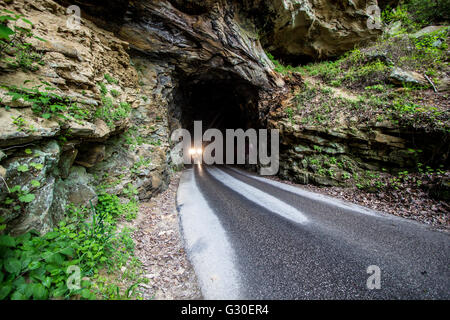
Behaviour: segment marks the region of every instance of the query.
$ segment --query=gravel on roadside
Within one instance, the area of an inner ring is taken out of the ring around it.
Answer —
[[[333,187],[320,187],[312,185],[303,185],[280,179],[279,177],[268,177],[268,178],[304,189],[310,191],[334,197],[378,211],[413,220],[429,225],[436,229],[443,231],[450,232],[450,207],[449,203],[432,199],[424,192],[418,189],[406,188],[397,192],[375,192],[377,193],[366,192],[355,187],[351,188]]]
[[[149,280],[148,284],[140,284],[141,295],[144,299],[167,300],[178,299],[176,300],[202,299],[196,276],[185,251],[181,234],[180,234],[178,213],[176,209],[176,195],[181,172],[177,172],[172,175],[170,184],[165,191],[157,195],[147,202],[141,204],[139,213],[132,226],[136,230],[133,235],[136,245],[135,254],[143,264],[143,276]]]

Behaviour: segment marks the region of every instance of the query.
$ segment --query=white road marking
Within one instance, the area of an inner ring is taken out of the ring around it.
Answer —
[[[276,181],[266,178],[247,173],[247,172],[233,168],[228,168],[238,173],[254,179],[274,186],[278,188],[310,199],[331,205],[338,207],[342,209],[354,211],[368,215],[373,216],[379,217],[383,217],[387,218],[387,215],[356,204],[353,204],[339,199],[308,191],[302,189],[298,187]]]
[[[274,213],[284,217],[294,222],[304,224],[308,222],[307,217],[301,212],[295,208],[269,194],[247,184],[220,170],[216,168],[208,168],[208,172],[214,177],[225,185],[249,200],[261,206]]]
[[[201,193],[196,183],[192,168],[184,171],[180,181],[177,196],[177,202],[180,212],[181,225],[186,247],[205,299],[242,299],[240,292],[240,285],[239,276],[233,262],[236,256],[231,246],[224,230],[220,222]]]

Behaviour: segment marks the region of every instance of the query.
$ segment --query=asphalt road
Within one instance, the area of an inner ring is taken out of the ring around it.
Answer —
[[[205,299],[450,299],[450,236],[446,233],[433,230],[429,227],[412,221],[380,213],[336,199],[308,192],[296,187],[266,179],[234,168],[222,167],[210,167],[203,165],[184,170],[177,195],[177,207],[180,213],[181,226],[187,252],[196,272]],[[368,289],[367,282],[377,287],[376,274],[367,271],[369,266],[380,269],[380,288]]]

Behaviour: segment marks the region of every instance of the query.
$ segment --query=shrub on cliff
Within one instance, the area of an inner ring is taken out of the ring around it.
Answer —
[[[424,24],[428,24],[431,22],[448,22],[450,19],[450,0],[410,0],[408,4],[408,9],[412,14],[413,19],[417,22]]]

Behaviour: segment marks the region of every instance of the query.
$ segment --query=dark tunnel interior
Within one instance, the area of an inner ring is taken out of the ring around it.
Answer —
[[[182,128],[188,129],[192,137],[194,137],[194,121],[202,121],[202,128],[204,133],[208,129],[218,129],[222,132],[224,139],[224,146],[223,151],[224,157],[226,156],[225,139],[225,133],[226,129],[243,129],[244,131],[250,128],[257,129],[262,128],[258,111],[258,88],[243,80],[230,75],[209,73],[209,74],[186,77],[181,77],[178,84],[177,94],[174,98],[175,109],[173,115],[179,122]],[[207,143],[202,144],[205,147]]]

